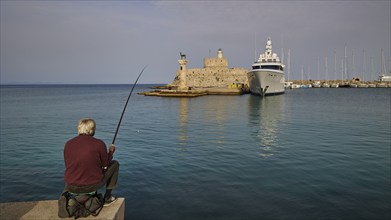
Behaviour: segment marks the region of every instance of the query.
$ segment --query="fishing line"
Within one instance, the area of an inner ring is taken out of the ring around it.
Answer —
[[[138,76],[134,84],[133,85],[126,102],[123,110],[119,121],[116,129],[115,134],[113,138],[112,143],[114,146],[115,140],[116,139],[120,126],[120,125],[122,121],[123,116],[127,106],[132,93],[140,77],[147,66],[147,64],[142,70]]]

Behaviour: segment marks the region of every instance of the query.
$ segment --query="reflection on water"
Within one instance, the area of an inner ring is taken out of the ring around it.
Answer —
[[[391,219],[390,199],[391,195],[390,168],[390,92],[387,88],[357,90],[344,88],[336,90],[329,89],[288,91],[285,95],[261,97],[248,95],[240,96],[205,96],[197,98],[169,98],[133,96],[131,112],[127,112],[119,138],[117,159],[121,162],[120,185],[115,191],[133,205],[126,208],[126,219]],[[122,97],[128,93],[128,85],[86,86],[68,87],[42,86],[15,88],[4,93],[1,86],[0,167],[0,202],[47,200],[58,198],[63,186],[62,174],[64,167],[62,155],[63,144],[74,132],[74,121],[86,114],[99,119],[100,131],[104,140],[110,141],[119,112],[123,107]],[[136,129],[144,129],[140,133],[128,134]],[[136,93],[150,88],[144,85]],[[333,144],[328,144],[329,137],[333,137]],[[50,103],[50,108],[41,106]],[[316,146],[310,145],[316,140]]]
[[[203,98],[203,104],[200,108],[198,112],[203,112],[201,117],[204,124],[205,132],[208,134],[206,135],[209,139],[209,142],[214,144],[219,148],[223,148],[227,145],[227,141],[232,137],[227,136],[228,133],[232,132],[232,126],[233,120],[236,120],[238,114],[242,109],[241,103],[242,97],[236,96],[208,96]]]
[[[278,146],[278,141],[281,134],[279,131],[279,124],[284,117],[284,95],[279,95],[277,96],[270,96],[262,98],[257,96],[251,96],[249,99],[249,109],[248,107],[249,124],[251,128],[251,136],[256,139],[256,142],[259,143],[260,151],[259,155],[263,157],[269,157],[274,154],[275,150]]]
[[[182,145],[187,145],[189,142],[194,140],[198,143],[206,145],[210,144],[219,148],[224,148],[228,139],[232,138],[227,135],[227,130],[232,133],[234,129],[228,129],[237,118],[238,113],[243,111],[243,101],[242,97],[230,96],[205,96],[196,99],[188,98],[182,98],[178,101],[179,105],[178,126],[179,130],[178,137],[178,142]],[[241,119],[239,123],[243,122]]]
[[[211,142],[212,143],[219,148],[224,147],[225,141],[225,130],[229,104],[233,100],[229,99],[232,97],[223,97],[225,98],[209,96],[211,97],[207,97],[205,104],[203,107],[204,108],[203,113],[204,111],[203,119],[207,125],[206,130],[210,136],[208,135]]]
[[[188,99],[186,98],[180,98],[180,105],[179,124],[179,142],[182,146],[183,145],[185,144],[187,139],[188,139],[187,131],[188,115]]]

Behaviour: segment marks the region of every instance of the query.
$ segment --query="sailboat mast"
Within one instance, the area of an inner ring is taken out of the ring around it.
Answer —
[[[327,55],[325,58],[325,81],[329,80],[328,79],[328,68]]]
[[[385,63],[384,56],[383,48],[381,48],[381,75],[385,75],[386,73]]]
[[[375,74],[374,71],[373,57],[371,56],[370,55],[370,59],[371,71],[371,76],[375,78],[374,75]]]
[[[288,62],[287,60],[288,64],[287,62],[288,72],[288,82],[289,80],[291,67],[290,69],[290,48],[288,48]]]
[[[344,60],[342,57],[341,62],[341,79],[343,83],[344,80]]]
[[[318,56],[317,70],[318,80],[320,80],[320,59]]]
[[[337,67],[337,63],[336,65],[337,60],[336,56],[336,52],[334,49],[334,80],[336,80],[337,76],[336,78]]]
[[[284,61],[284,48],[283,50],[284,45],[283,32],[281,35],[281,46],[282,44],[281,49],[281,61],[284,65],[285,62]]]
[[[256,39],[257,35],[256,37],[256,31],[254,34],[254,62],[258,61],[257,60],[257,45],[256,42],[257,44]]]
[[[344,56],[344,78],[345,76],[347,80],[349,78],[347,74],[347,50],[346,45],[345,43]]]
[[[362,68],[362,78],[364,82],[366,80],[365,73],[366,72],[365,69],[366,59],[365,55],[365,51],[363,48],[363,53]]]
[[[355,74],[355,63],[354,50],[352,50],[352,74]],[[354,78],[354,75],[353,76]]]

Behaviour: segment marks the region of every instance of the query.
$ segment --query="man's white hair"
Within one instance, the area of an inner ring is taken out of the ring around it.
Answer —
[[[85,135],[94,136],[96,127],[96,124],[94,120],[89,118],[85,118],[80,120],[79,119],[78,128],[78,134],[81,135]]]

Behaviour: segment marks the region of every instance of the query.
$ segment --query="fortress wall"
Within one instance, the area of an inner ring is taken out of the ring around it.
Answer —
[[[247,74],[248,70],[244,68],[195,68],[193,69],[187,69],[186,79],[187,83],[187,86],[192,87],[226,87],[234,83],[249,85],[248,84]],[[177,78],[173,81],[172,85],[177,85],[179,80]]]
[[[248,86],[248,82],[247,75],[248,70],[244,68],[228,68],[228,58],[223,57],[223,53],[221,49],[218,49],[217,57],[211,58],[213,57],[204,58],[204,68],[198,68],[186,69],[186,74],[185,83],[187,87],[228,87],[228,85],[237,84],[244,84]],[[179,86],[180,82],[181,69],[176,71],[176,76],[170,86]]]

